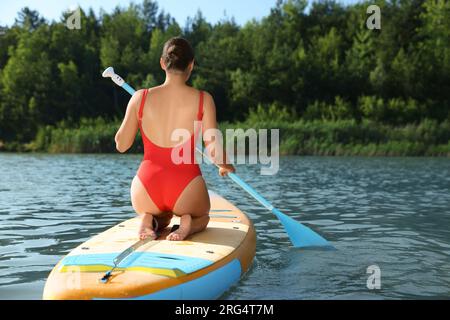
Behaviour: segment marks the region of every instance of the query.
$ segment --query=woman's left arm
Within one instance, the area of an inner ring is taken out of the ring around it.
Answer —
[[[135,93],[129,101],[124,119],[115,137],[116,148],[120,153],[124,153],[132,146],[136,136],[139,127],[138,122],[138,107],[140,98],[142,94],[141,90]]]

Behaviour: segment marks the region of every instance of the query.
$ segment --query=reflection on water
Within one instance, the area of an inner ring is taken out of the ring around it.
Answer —
[[[202,168],[210,189],[215,190],[246,212],[254,222],[258,236],[257,256],[250,272],[222,298],[229,299],[351,299],[450,298],[450,160],[425,158],[347,158],[283,157],[279,173],[272,177],[259,176],[259,166],[240,166],[237,173],[284,212],[317,230],[337,247],[338,251],[299,250],[292,248],[286,235],[275,217],[263,209],[229,180],[218,177],[215,169],[206,165]],[[129,187],[142,156],[98,155],[32,155],[0,154],[0,299],[40,299],[47,274],[62,256],[80,243],[113,225],[134,215],[130,202]],[[381,269],[381,290],[368,290],[366,269],[371,265],[378,265]]]

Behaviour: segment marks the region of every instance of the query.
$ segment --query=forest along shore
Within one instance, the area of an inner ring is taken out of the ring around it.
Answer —
[[[325,155],[449,156],[450,144],[450,1],[436,0],[398,1],[377,1],[382,13],[382,30],[371,30],[366,27],[368,0],[349,6],[333,1],[278,0],[267,17],[240,25],[229,17],[211,25],[200,11],[182,26],[152,0],[142,1],[97,14],[92,10],[81,10],[81,29],[69,30],[65,23],[71,13],[62,13],[60,21],[47,21],[36,11],[26,8],[19,11],[15,24],[0,27],[0,151],[78,152],[115,152],[113,137],[125,112],[129,96],[100,75],[105,67],[111,66],[135,88],[146,88],[158,85],[165,80],[159,62],[163,45],[168,38],[181,35],[191,42],[194,47],[196,66],[189,83],[194,87],[209,92],[216,101],[218,119],[223,128],[280,128],[282,154]]]
[[[323,121],[292,121],[272,119],[268,120],[259,119],[254,123],[256,114],[252,113],[247,121],[233,124],[229,123],[221,123],[220,128],[225,135],[225,129],[280,129],[280,155],[287,155],[366,156],[439,156],[450,157],[450,121],[439,123],[433,120],[427,120],[418,125],[392,126],[376,123],[365,120],[358,124],[355,120]],[[79,125],[74,127],[63,124],[56,126],[47,126],[39,130],[36,139],[26,144],[12,144],[0,145],[0,150],[8,151],[61,153],[116,153],[114,136],[120,124],[118,120],[111,122],[99,119],[83,119]],[[142,153],[142,142],[138,134],[130,153]]]

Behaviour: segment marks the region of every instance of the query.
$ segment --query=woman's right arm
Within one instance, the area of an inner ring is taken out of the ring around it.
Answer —
[[[235,172],[234,166],[230,163],[225,150],[225,147],[222,140],[218,139],[220,132],[217,127],[216,108],[213,97],[209,93],[205,92],[204,101],[204,110],[202,127],[203,129],[203,139],[205,142],[207,153],[210,158],[215,164],[219,166],[219,175],[224,176],[230,172]]]
[[[118,131],[115,136],[116,148],[120,153],[124,153],[132,146],[138,131],[138,111],[139,103],[142,97],[142,90],[135,93],[129,101],[125,115],[121,125]]]

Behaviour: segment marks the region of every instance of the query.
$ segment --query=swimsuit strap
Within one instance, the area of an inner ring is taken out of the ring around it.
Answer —
[[[201,121],[202,120],[204,111],[203,110],[204,93],[203,91],[200,91],[200,97],[199,108],[197,117],[198,121]]]
[[[143,111],[145,104],[148,92],[148,89],[145,89],[143,92],[138,116],[139,122],[141,125],[143,115]]]

